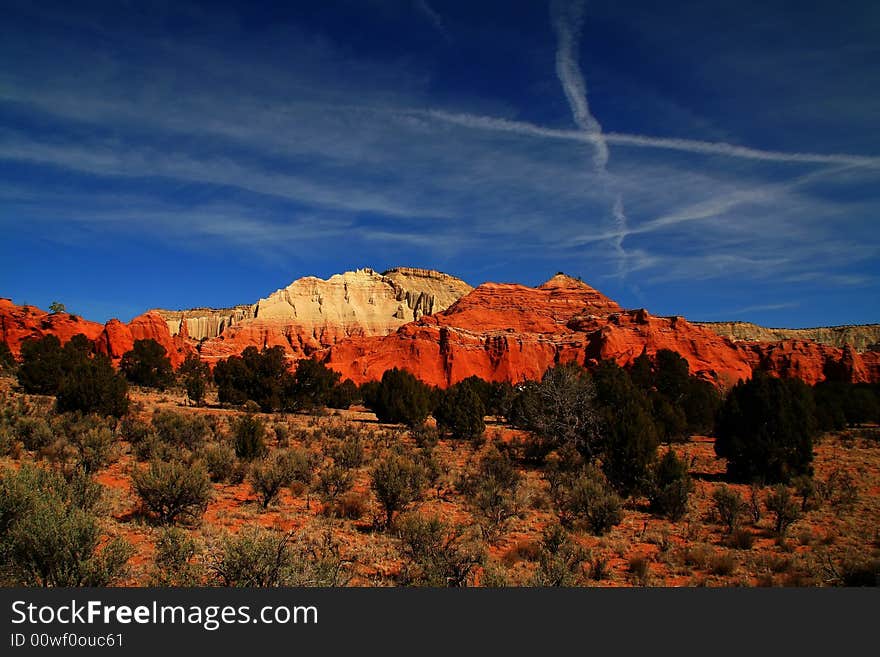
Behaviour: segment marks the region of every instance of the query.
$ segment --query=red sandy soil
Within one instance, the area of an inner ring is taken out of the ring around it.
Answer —
[[[815,479],[823,482],[834,469],[849,472],[858,485],[858,498],[853,508],[835,508],[827,502],[808,512],[789,529],[785,542],[773,535],[771,519],[767,511],[757,524],[744,523],[744,528],[755,536],[751,549],[728,548],[723,526],[713,517],[712,492],[725,481],[725,460],[715,456],[712,437],[697,436],[670,448],[688,460],[696,486],[687,516],[677,523],[649,515],[644,498],[629,501],[622,522],[601,538],[579,531],[571,535],[596,560],[605,560],[607,574],[598,581],[584,575],[583,584],[599,586],[817,586],[833,584],[842,563],[880,557],[880,450],[875,428],[866,430],[863,438],[858,430],[824,435],[815,446]],[[369,463],[356,472],[354,491],[362,496],[369,508],[358,521],[326,517],[317,496],[295,495],[287,488],[267,510],[262,509],[249,484],[214,484],[214,496],[199,524],[185,528],[203,545],[210,546],[225,531],[236,532],[247,526],[260,526],[281,531],[295,530],[311,534],[329,529],[340,542],[344,559],[352,561],[350,586],[392,585],[402,563],[395,537],[374,525],[381,513],[369,488]],[[128,442],[120,440],[114,462],[96,476],[99,483],[106,488],[106,534],[123,536],[135,549],[124,585],[147,586],[154,566],[155,544],[161,530],[142,509],[130,486],[130,468],[138,466]],[[527,493],[520,515],[512,519],[486,547],[493,567],[503,569],[510,584],[527,584],[536,569],[535,548],[546,525],[556,520],[547,500],[547,486],[538,470],[525,469],[523,488]],[[440,440],[435,454],[449,471],[415,508],[421,514],[438,516],[448,523],[473,529],[475,520],[452,482],[473,463],[492,440],[509,440],[519,432],[490,420],[487,430],[487,444],[479,448],[449,440]],[[290,445],[321,449],[323,432],[334,423],[347,422],[376,435],[366,441],[368,459],[394,440],[412,444],[412,437],[400,427],[378,424],[369,410],[356,408],[317,415],[262,415],[268,425],[286,424],[290,430]],[[142,418],[148,419],[156,407],[218,417],[221,425],[240,413],[217,407],[196,408],[185,405],[181,392],[156,393],[135,389],[131,395]],[[749,500],[749,486],[729,484]],[[640,577],[637,570],[639,556],[647,561],[646,572]],[[0,465],[16,467],[19,461],[5,456]],[[13,381],[0,377],[0,389],[10,390]],[[39,458],[24,451],[18,459]],[[478,583],[483,576],[479,568],[473,576]],[[271,440],[270,449],[280,448]]]

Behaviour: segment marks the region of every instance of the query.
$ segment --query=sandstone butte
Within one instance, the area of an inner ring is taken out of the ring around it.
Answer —
[[[163,318],[155,312],[148,312],[135,318],[127,324],[113,318],[104,325],[85,320],[77,316],[65,313],[49,313],[32,306],[17,306],[8,299],[0,298],[0,341],[6,342],[15,356],[19,357],[21,344],[26,339],[54,335],[64,344],[77,334],[83,334],[95,344],[96,351],[107,355],[117,364],[124,353],[132,349],[135,340],[152,338],[164,346],[174,367],[178,367],[189,353],[195,352],[194,346],[188,343],[185,338],[171,335]]]
[[[760,331],[786,331],[759,327],[742,337],[730,336],[731,324],[697,324],[680,317],[655,317],[643,309],[627,310],[583,282],[561,274],[535,288],[514,284],[485,283],[474,289],[455,277],[427,270],[400,268],[380,274],[368,269],[333,276],[326,280],[307,276],[251,305],[216,310],[203,308],[183,311],[152,310],[126,324],[113,319],[104,326],[63,314],[54,315],[0,299],[0,336],[17,355],[22,339],[53,333],[63,341],[81,332],[95,342],[97,349],[117,361],[136,339],[150,337],[164,344],[175,366],[196,349],[208,363],[240,352],[247,347],[282,346],[291,360],[311,355],[357,383],[380,378],[385,370],[395,367],[410,370],[427,383],[445,387],[474,374],[487,380],[516,382],[539,378],[546,368],[560,362],[575,361],[588,366],[609,358],[625,366],[645,351],[650,355],[661,349],[672,349],[688,360],[692,373],[725,387],[750,376],[753,368],[761,367],[782,376],[798,377],[811,384],[830,378],[859,382],[880,382],[880,355],[870,327],[833,327],[826,329],[795,329],[789,339],[763,340]],[[858,335],[855,347],[843,338]]]

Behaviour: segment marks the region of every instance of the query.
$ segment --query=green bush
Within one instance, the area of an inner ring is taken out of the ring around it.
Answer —
[[[207,421],[202,416],[180,413],[174,411],[157,409],[153,414],[152,423],[154,429],[161,440],[167,444],[195,451],[202,447],[210,432]]]
[[[574,363],[566,363],[547,369],[539,382],[524,386],[511,404],[510,420],[513,425],[531,431],[536,439],[530,447],[529,457],[542,463],[551,450],[571,445],[589,461],[598,456],[600,451],[600,419],[596,399],[596,390],[592,379],[586,370]]]
[[[426,518],[415,514],[406,514],[399,517],[393,526],[400,542],[400,550],[404,557],[404,564],[400,572],[400,581],[403,585],[437,587],[461,587],[467,584],[476,566],[482,562],[483,552],[479,545],[469,540],[456,528],[452,528],[437,517]]]
[[[389,452],[377,461],[371,473],[371,482],[372,488],[386,515],[385,522],[386,527],[391,526],[395,513],[402,511],[410,504],[420,499],[428,482],[426,468],[416,460],[405,454]]]
[[[189,354],[179,368],[179,374],[183,381],[187,395],[195,404],[200,406],[204,400],[208,385],[212,375],[210,368],[207,363],[202,362],[197,354]]]
[[[120,369],[129,381],[137,385],[163,390],[175,383],[172,365],[164,346],[152,339],[134,340],[133,349],[123,354],[120,364]]]
[[[572,474],[562,486],[557,489],[559,496],[556,501],[560,519],[567,524],[582,524],[594,535],[603,535],[622,520],[622,501],[601,471],[593,465],[587,465],[580,473]]]
[[[381,423],[401,423],[414,427],[424,422],[431,410],[432,404],[432,394],[430,388],[407,371],[394,368],[383,373],[381,382],[369,391],[369,395],[364,398],[365,403],[376,415]]]
[[[797,504],[790,491],[785,485],[777,484],[773,489],[766,499],[765,504],[769,512],[773,513],[775,518],[774,527],[776,534],[780,537],[784,537],[787,531],[788,527],[799,519],[801,514],[799,505]]]
[[[633,384],[629,374],[612,361],[605,361],[596,368],[593,375],[600,410],[601,444],[600,449],[602,469],[610,482],[621,494],[626,495],[642,492],[648,487],[659,441],[648,397]]]
[[[308,411],[327,406],[332,393],[337,386],[341,375],[315,359],[306,358],[298,361],[295,373],[289,387],[286,392],[285,408]]]
[[[235,483],[240,482],[244,472],[239,468],[239,464],[234,450],[231,446],[224,444],[211,444],[204,449],[202,453],[202,459],[212,482],[222,482]]]
[[[292,531],[282,535],[268,530],[255,528],[244,528],[236,535],[226,535],[211,552],[209,570],[214,584],[232,587],[256,587],[337,586],[345,583],[347,562],[341,557],[339,543],[326,531],[318,538],[304,537],[294,543]]]
[[[192,562],[199,553],[199,549],[195,542],[185,530],[175,527],[169,527],[164,529],[156,543],[156,552],[153,572],[150,579],[150,585],[160,587],[195,587],[201,584],[203,577],[203,570],[199,564]]]
[[[482,437],[485,430],[484,417],[486,413],[485,406],[477,388],[478,384],[471,378],[454,385],[440,393],[440,401],[434,413],[439,431],[451,434],[454,439],[474,440]]]
[[[277,498],[282,488],[288,486],[293,482],[295,474],[293,461],[290,454],[283,451],[273,453],[268,458],[253,462],[250,469],[249,478],[253,491],[259,495],[261,504],[264,509]]]
[[[212,490],[209,478],[204,469],[198,465],[193,466],[176,460],[169,462],[154,460],[145,468],[135,468],[131,476],[133,489],[143,502],[146,508],[156,516],[161,524],[170,524],[179,520],[188,521],[195,521],[203,515],[212,494]]]
[[[21,363],[18,369],[17,376],[19,383],[27,393],[56,395],[62,379],[73,364],[69,362],[68,356],[73,354],[63,352],[59,338],[53,335],[48,335],[38,339],[28,339],[23,341],[20,348],[21,354]]]
[[[18,471],[4,470],[0,474],[0,577],[6,585],[79,587],[84,586],[107,586],[123,575],[126,563],[132,552],[130,546],[119,538],[102,541],[102,534],[94,508],[100,496],[100,487],[82,474],[67,480],[59,474],[24,464]]]
[[[680,520],[687,512],[689,496],[694,489],[694,484],[688,470],[688,465],[686,461],[678,458],[672,450],[667,450],[654,468],[648,496],[652,513],[668,518],[674,521]]]
[[[492,536],[506,521],[517,513],[517,495],[521,482],[521,476],[506,453],[500,452],[492,445],[481,458],[476,468],[462,477],[458,485],[459,490],[467,497],[468,503],[483,521],[482,526],[487,536]]]
[[[55,434],[46,419],[42,417],[20,416],[17,420],[14,426],[14,434],[17,440],[20,440],[26,449],[34,451],[47,447],[55,440]]]
[[[235,452],[238,458],[249,461],[263,456],[267,450],[265,443],[265,425],[261,418],[248,414],[237,419],[234,424],[234,437],[233,441]]]
[[[726,485],[722,484],[713,491],[712,497],[715,511],[722,525],[724,525],[728,534],[733,533],[740,525],[743,515],[747,508],[740,493]]]
[[[85,358],[76,365],[63,377],[57,392],[57,408],[59,412],[70,412],[95,413],[107,416],[123,417],[127,412],[129,404],[128,387],[125,377],[115,371],[109,359],[102,355],[97,355],[92,358]]]
[[[15,371],[17,364],[13,354],[8,344],[4,341],[0,341],[0,372],[5,371]]]
[[[581,585],[585,578],[584,566],[588,562],[589,556],[585,550],[572,541],[565,530],[557,523],[544,528],[540,545],[540,552],[538,569],[532,579],[531,585],[542,587],[571,587]]]
[[[219,402],[240,405],[250,401],[256,403],[263,412],[279,411],[289,406],[288,399],[294,383],[284,351],[280,345],[258,351],[257,347],[247,347],[240,356],[232,356],[217,363],[214,368],[214,379],[218,389]]]
[[[786,482],[800,474],[812,474],[813,439],[817,432],[814,405],[811,389],[798,379],[781,379],[756,371],[749,381],[741,382],[732,388],[721,408],[716,426],[715,450],[717,455],[726,458],[728,473],[739,480],[762,480],[768,483]]]

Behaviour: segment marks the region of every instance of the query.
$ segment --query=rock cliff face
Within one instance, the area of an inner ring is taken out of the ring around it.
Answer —
[[[387,368],[400,367],[411,370],[426,382],[445,387],[474,374],[488,380],[517,382],[540,377],[545,369],[559,362],[574,361],[589,365],[608,358],[627,366],[644,351],[651,355],[664,348],[679,352],[689,363],[691,371],[719,385],[729,386],[751,375],[752,368],[762,366],[782,376],[797,376],[811,384],[829,377],[853,381],[878,381],[878,352],[859,353],[850,347],[842,349],[807,341],[737,343],[703,326],[693,324],[681,317],[654,317],[645,310],[623,310],[616,303],[579,281],[559,275],[535,289],[519,285],[484,284],[443,312],[406,325],[390,336],[343,339],[327,351],[326,364],[357,382],[379,378]]]
[[[290,358],[309,356],[346,338],[387,335],[406,323],[445,309],[473,289],[460,279],[435,271],[410,268],[396,268],[380,274],[368,268],[335,275],[326,280],[315,277],[301,278],[252,305],[221,310],[155,311],[167,321],[171,334],[179,334],[184,324],[190,341],[203,341],[198,349],[204,359],[211,362],[239,353],[248,346],[263,347],[282,346]]]
[[[873,332],[878,325],[796,330],[791,337],[782,329],[765,329],[742,323],[712,324],[692,323],[681,317],[656,317],[644,310],[627,310],[581,281],[559,274],[536,288],[515,284],[486,283],[474,289],[452,276],[428,270],[401,268],[379,273],[366,268],[324,279],[305,277],[251,305],[218,310],[150,311],[126,324],[113,319],[104,326],[64,314],[55,315],[0,298],[0,336],[18,356],[22,340],[51,333],[65,341],[82,332],[116,362],[138,339],[153,338],[165,347],[175,367],[196,349],[209,364],[250,347],[282,346],[290,360],[312,355],[358,383],[378,378],[393,366],[408,369],[428,383],[445,387],[474,374],[488,380],[517,382],[539,378],[550,365],[573,360],[588,366],[606,358],[626,366],[643,352],[652,355],[661,349],[672,349],[688,360],[692,372],[720,386],[730,386],[759,366],[781,376],[798,377],[811,384],[827,379],[880,383],[880,355]]]
[[[0,299],[0,341],[6,342],[15,356],[19,357],[22,341],[31,338],[38,338],[51,334],[57,336],[63,345],[77,334],[83,334],[95,344],[96,352],[107,354],[115,362],[119,361],[124,353],[132,349],[135,340],[152,338],[163,345],[174,367],[178,367],[188,355],[196,350],[181,337],[171,335],[164,319],[158,314],[149,312],[135,318],[127,325],[114,318],[103,325],[64,313],[52,314],[32,306],[17,306],[7,299]]]
[[[10,299],[0,298],[0,341],[6,342],[15,356],[19,357],[21,344],[25,340],[31,338],[40,338],[46,335],[55,335],[64,344],[77,334],[83,334],[91,340],[95,340],[104,330],[104,325],[85,320],[77,316],[64,313],[53,314],[33,306],[17,306]]]
[[[880,324],[835,326],[799,329],[775,328],[767,328],[748,322],[692,322],[696,325],[707,328],[734,341],[767,342],[789,340],[809,340],[819,343],[841,348],[848,344],[860,352],[880,350]]]
[[[195,340],[217,337],[228,327],[240,321],[254,317],[257,305],[241,305],[230,308],[219,309],[205,308],[196,308],[188,310],[166,310],[158,309],[151,311],[162,317],[166,322],[171,335],[183,334]]]

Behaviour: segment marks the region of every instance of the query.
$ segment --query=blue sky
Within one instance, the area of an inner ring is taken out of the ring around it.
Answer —
[[[448,271],[475,285],[488,280],[536,285],[560,270],[578,276],[624,305],[701,320],[743,319],[778,327],[880,322],[880,6],[875,2],[480,2],[379,0],[271,2],[39,2],[4,0],[0,39],[0,296],[45,307],[54,299],[90,319],[129,318],[151,307],[223,306],[251,302],[303,275],[325,276],[359,267],[421,266]]]

